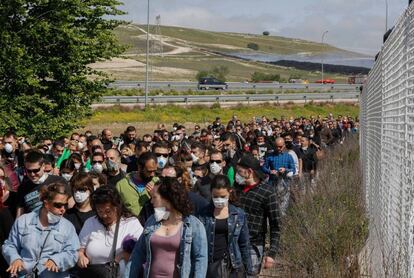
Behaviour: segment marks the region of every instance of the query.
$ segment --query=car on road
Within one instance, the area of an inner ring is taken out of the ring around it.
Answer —
[[[212,89],[219,90],[224,90],[228,89],[228,84],[224,82],[218,80],[218,79],[210,77],[205,77],[207,78],[201,78],[199,81],[198,86],[198,90],[208,90]]]
[[[323,79],[315,81],[315,83],[324,84],[334,84],[337,82],[333,79],[324,79],[322,80]]]

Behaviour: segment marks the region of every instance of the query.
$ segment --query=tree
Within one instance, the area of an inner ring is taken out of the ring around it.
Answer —
[[[259,45],[255,43],[248,43],[247,46],[247,48],[249,48],[256,51],[259,50]]]
[[[212,76],[213,76],[217,79],[222,82],[225,82],[226,80],[226,78],[229,73],[230,72],[228,67],[226,66],[221,66],[223,65],[214,67],[212,71],[211,70]]]
[[[269,36],[270,34],[270,32],[268,31],[264,31],[263,34],[265,36]]]
[[[0,5],[0,95],[0,133],[10,127],[16,130],[18,135],[25,134],[36,142],[43,137],[57,137],[66,134],[79,126],[82,119],[91,114],[91,104],[101,96],[109,82],[108,76],[102,72],[91,69],[89,64],[119,55],[126,49],[117,42],[112,30],[123,22],[114,20],[113,16],[123,14],[117,7],[121,3],[116,0],[48,0],[1,0]]]
[[[209,77],[210,74],[209,71],[204,70],[200,70],[196,75],[196,80],[199,81],[203,78]]]
[[[229,73],[230,72],[228,67],[226,66],[224,66],[220,65],[222,66],[217,66],[208,71],[206,70],[201,70],[196,74],[196,78],[199,82],[202,78],[211,77],[215,78],[218,80],[224,82],[226,81],[226,78]]]

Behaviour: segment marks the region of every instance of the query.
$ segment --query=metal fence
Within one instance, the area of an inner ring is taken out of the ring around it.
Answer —
[[[369,75],[366,86],[360,97],[361,107],[361,157],[368,215],[370,220],[369,229],[369,237],[365,257],[370,260],[369,264],[372,277],[414,277],[414,235],[413,229],[414,221],[414,119],[414,2],[400,18],[398,22],[382,48],[375,65]]]

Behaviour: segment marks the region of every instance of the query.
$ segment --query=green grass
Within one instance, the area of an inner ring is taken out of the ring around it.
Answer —
[[[343,145],[338,146],[333,150],[329,150],[324,160],[320,161],[318,165],[319,175],[316,181],[316,186],[311,191],[309,186],[306,194],[296,194],[296,202],[289,210],[282,223],[280,246],[281,246],[281,260],[285,266],[285,277],[361,277],[360,268],[358,257],[366,241],[368,233],[368,221],[366,217],[361,169],[359,157],[359,144],[357,136],[348,138]]]
[[[236,115],[244,122],[249,121],[254,117],[263,115],[271,118],[284,116],[293,117],[317,115],[321,115],[325,116],[332,112],[335,115],[348,115],[354,117],[358,116],[359,110],[359,106],[338,103],[336,104],[312,104],[298,105],[289,104],[280,106],[271,104],[255,105],[245,106],[247,105],[240,105],[229,108],[222,108],[218,105],[214,105],[210,108],[205,106],[187,106],[189,107],[171,105],[159,106],[152,106],[145,111],[136,108],[115,106],[110,108],[103,108],[96,110],[91,118],[85,121],[85,124],[92,126],[97,124],[102,125],[108,125],[112,123],[125,123],[142,122],[158,124],[159,123],[189,122],[196,123],[204,123],[213,121],[218,116],[222,118],[224,122],[231,119],[232,115]]]
[[[215,52],[225,53],[245,51],[252,52],[252,50],[247,48],[247,44],[253,42],[259,45],[259,51],[276,54],[292,54],[304,52],[309,52],[313,54],[318,54],[322,52],[344,51],[328,45],[302,40],[272,36],[246,34],[213,32],[208,31],[177,27],[161,26],[161,32],[164,38],[168,37],[168,43],[174,46],[183,46],[193,48],[190,52],[181,53],[173,55],[155,56],[150,56],[150,64],[157,69],[150,77],[151,80],[194,80],[197,72],[201,70],[209,70],[215,66],[227,66],[230,70],[228,81],[240,81],[249,80],[253,72],[257,71],[269,74],[279,74],[282,78],[287,79],[292,75],[298,75],[305,79],[312,81],[320,79],[320,73],[299,70],[271,65],[265,63],[244,61],[236,58],[226,57]],[[130,24],[121,26],[115,29],[115,33],[120,42],[130,47],[125,53],[126,57],[145,63],[146,35],[139,28],[146,30],[146,26]],[[115,79],[122,80],[142,80],[145,76],[143,69],[124,68],[108,68],[103,70]],[[332,78],[340,82],[346,82],[346,76],[327,73],[327,78]],[[166,54],[175,47],[164,45],[163,49]],[[154,26],[150,26],[150,32],[154,33]],[[177,71],[171,70],[177,68]]]

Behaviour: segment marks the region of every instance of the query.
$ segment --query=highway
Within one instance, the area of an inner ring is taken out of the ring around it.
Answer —
[[[193,103],[191,104],[202,103],[223,103],[227,102],[238,103],[263,102],[284,102],[291,101],[295,102],[299,101],[303,102],[312,101],[358,101],[360,93],[359,92],[346,92],[324,93],[297,93],[275,94],[248,94],[226,95],[189,95],[167,96],[148,96],[148,104],[164,104],[168,103],[175,104],[183,103],[186,104]],[[103,96],[101,104],[143,104],[145,100],[145,96]]]
[[[360,88],[359,84],[352,85],[348,84],[309,84],[287,83],[256,83],[234,82],[227,82],[228,86],[228,91],[243,90],[264,90],[268,89],[289,90],[329,90],[340,91],[359,92]],[[164,89],[180,91],[194,90],[197,91],[197,82],[181,82],[159,81],[149,82],[149,89]],[[145,88],[145,81],[116,81],[108,86],[111,88],[124,89]]]

